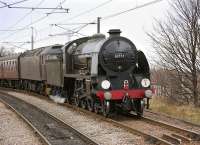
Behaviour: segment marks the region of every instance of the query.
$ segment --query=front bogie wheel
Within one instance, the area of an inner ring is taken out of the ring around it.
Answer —
[[[97,103],[94,103],[94,112],[97,114],[99,114],[99,110],[100,106],[99,103],[95,102]]]
[[[79,95],[77,94],[75,94],[74,98],[74,102],[75,106],[79,107],[80,106],[80,102]]]
[[[87,107],[87,103],[85,98],[81,99],[80,105],[81,103],[81,108],[86,109]]]
[[[104,100],[102,104],[102,112],[103,116],[108,117],[110,114],[110,101],[108,101]]]
[[[92,98],[88,98],[87,101],[87,109],[92,112],[94,111],[94,102]]]
[[[137,117],[141,118],[143,115],[144,105],[142,100],[137,100],[135,101],[136,111]]]

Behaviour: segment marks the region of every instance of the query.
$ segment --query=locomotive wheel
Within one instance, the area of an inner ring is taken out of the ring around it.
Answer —
[[[68,103],[70,103],[69,98],[67,95],[65,102]]]
[[[82,100],[81,98],[80,106],[81,104],[81,108],[86,109],[87,105],[87,102],[85,98],[83,98]]]
[[[80,102],[79,95],[76,93],[74,97],[74,102],[77,107],[81,106],[80,105]]]
[[[95,102],[97,103],[94,103],[94,112],[97,114],[99,114],[99,103]]]
[[[104,101],[102,104],[102,110],[103,116],[108,117],[110,113],[110,102],[108,101]]]
[[[139,118],[141,118],[143,115],[143,111],[144,107],[141,100],[136,100],[135,103],[136,109],[136,113]]]
[[[89,99],[88,97],[87,102],[87,107],[89,111],[93,112],[94,110],[94,103],[93,99]]]

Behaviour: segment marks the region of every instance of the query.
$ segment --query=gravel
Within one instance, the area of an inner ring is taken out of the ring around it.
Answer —
[[[178,131],[173,131],[169,129],[159,125],[160,124],[156,124],[148,122],[135,119],[133,119],[129,116],[118,116],[118,118],[114,120],[121,122],[122,124],[123,122],[123,124],[138,130],[142,130],[145,133],[150,134],[157,137],[162,138],[164,134],[170,135],[174,133],[185,136],[187,135],[184,133],[182,133]],[[200,141],[198,141],[192,140],[189,144],[191,145],[200,145]],[[189,143],[180,143],[183,145],[189,145],[187,144]],[[167,124],[170,124],[168,121]]]
[[[4,104],[0,102],[0,145],[42,145],[38,136],[36,136],[31,128],[20,118],[14,112],[7,108]]]
[[[122,145],[120,144],[127,145],[140,145],[147,144],[149,143],[145,142],[143,137],[130,133],[125,130],[115,126],[108,122],[97,119],[94,118],[84,114],[85,113],[78,112],[63,106],[58,105],[55,103],[29,95],[21,93],[13,92],[9,91],[8,93],[6,90],[7,93],[30,103],[37,106],[41,109],[46,111],[61,119],[81,132],[85,134],[92,139],[100,144],[104,145]]]

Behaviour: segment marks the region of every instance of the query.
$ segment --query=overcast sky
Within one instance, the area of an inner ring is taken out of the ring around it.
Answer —
[[[28,9],[0,8],[0,30],[14,30],[18,29],[25,28],[24,30],[12,31],[0,31],[0,42],[26,42],[31,40],[31,27],[35,28],[34,29],[34,41],[35,39],[34,48],[48,45],[57,43],[64,44],[69,40],[75,39],[84,35],[90,35],[95,34],[97,30],[96,25],[92,24],[85,27],[78,32],[81,33],[71,37],[66,35],[62,36],[48,36],[66,32],[68,31],[52,25],[53,24],[85,23],[93,22],[98,17],[104,18],[112,14],[133,8],[155,0],[28,0],[24,2],[13,6],[34,7],[54,7],[54,8],[63,2],[62,7],[65,8],[69,8],[69,13],[57,13],[48,15],[45,15],[53,10],[32,10]],[[146,32],[152,31],[153,23],[155,23],[154,19],[160,19],[164,20],[166,12],[169,8],[168,0],[162,0],[162,1],[145,7],[128,12],[118,16],[107,19],[102,19],[101,24],[101,33],[107,34],[108,30],[114,28],[121,29],[122,33],[121,35],[127,37],[133,41],[138,49],[143,50],[150,60],[152,55],[153,49],[150,41],[146,34]],[[31,49],[31,44],[27,43],[9,43],[11,44],[0,43],[0,46],[5,45],[3,46],[9,47],[19,46],[23,48],[17,48],[15,47],[17,52],[23,51]],[[80,28],[84,25],[62,25],[63,28],[78,30],[75,28]],[[9,4],[15,2],[22,0],[1,0],[1,1]],[[5,5],[0,2],[0,7]]]

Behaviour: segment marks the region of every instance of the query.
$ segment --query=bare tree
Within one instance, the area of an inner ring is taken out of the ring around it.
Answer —
[[[178,75],[177,75],[175,70],[171,70],[167,69],[157,66],[157,67],[151,70],[151,80],[154,82],[153,87],[159,89],[156,91],[158,91],[156,95],[164,96],[165,97],[169,98],[168,101],[172,101],[174,103],[183,104],[187,104],[187,106],[190,102],[190,95],[186,95],[188,94],[188,89],[186,92],[185,89],[181,84],[180,86],[181,82],[179,80]]]
[[[156,49],[156,51],[159,56],[159,64],[167,69],[172,71],[173,73],[171,76],[179,83],[177,87],[177,91],[179,95],[193,99],[193,103],[196,107],[200,104],[198,103],[199,99],[199,90],[198,77],[200,74],[200,9],[199,0],[174,0],[171,4],[173,11],[169,12],[168,13],[166,22],[156,21],[156,27],[154,27],[155,32],[148,34],[153,41],[153,44]]]
[[[14,53],[13,49],[7,48],[3,46],[1,46],[0,49],[0,57],[6,56],[9,55],[14,54]]]

